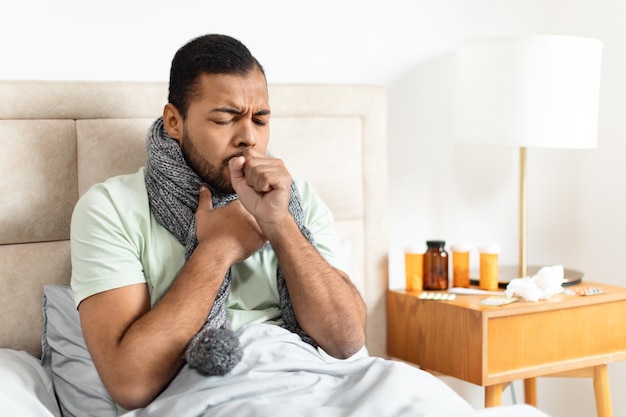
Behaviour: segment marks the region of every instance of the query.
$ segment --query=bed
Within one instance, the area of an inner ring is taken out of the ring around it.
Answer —
[[[309,179],[332,210],[342,243],[344,264],[368,305],[367,345],[368,354],[340,362],[322,355],[279,327],[264,325],[249,326],[238,332],[245,350],[242,362],[227,377],[204,377],[186,368],[148,408],[128,412],[127,416],[259,416],[296,415],[415,416],[422,415],[531,416],[544,414],[525,405],[475,410],[436,377],[405,364],[386,359],[385,292],[387,288],[387,159],[385,90],[381,87],[346,85],[271,85],[269,89],[272,114],[270,153],[284,159],[293,176]],[[117,416],[118,410],[102,386],[82,340],[78,317],[68,285],[70,277],[69,233],[71,213],[78,198],[93,184],[117,174],[134,172],[145,163],[145,136],[150,123],[160,115],[168,93],[166,83],[0,81],[0,414],[27,416]]]

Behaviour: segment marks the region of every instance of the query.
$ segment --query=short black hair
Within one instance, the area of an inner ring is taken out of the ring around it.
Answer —
[[[200,74],[223,74],[246,75],[255,68],[260,70],[265,77],[264,69],[244,44],[230,36],[218,34],[207,34],[193,39],[179,49],[173,58],[170,71],[169,94],[168,101],[176,107],[184,119],[185,118],[187,110],[197,91],[198,82]]]

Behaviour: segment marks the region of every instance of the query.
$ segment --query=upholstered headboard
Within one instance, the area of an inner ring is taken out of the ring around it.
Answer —
[[[134,172],[145,163],[145,137],[149,124],[161,114],[167,95],[167,84],[160,83],[0,81],[0,347],[25,350],[37,356],[41,354],[42,296],[44,284],[69,284],[70,274],[69,237],[70,217],[77,199],[93,184],[116,174]],[[293,85],[270,85],[270,100],[272,111],[270,153],[285,160],[293,176],[310,180],[334,213],[337,229],[349,253],[351,276],[368,304],[367,344],[371,354],[386,355],[385,292],[387,285],[387,156],[385,95],[383,88],[368,86]]]

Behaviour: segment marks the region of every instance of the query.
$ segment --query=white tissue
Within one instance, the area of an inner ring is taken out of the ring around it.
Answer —
[[[533,277],[528,277],[516,278],[510,281],[506,288],[505,293],[507,297],[520,297],[528,301],[537,301],[541,299],[548,299],[554,295],[563,292],[564,273],[564,269],[562,265],[542,267]]]

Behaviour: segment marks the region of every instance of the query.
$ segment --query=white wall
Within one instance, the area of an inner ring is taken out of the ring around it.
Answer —
[[[517,154],[514,149],[461,146],[452,143],[452,90],[453,52],[457,39],[470,36],[527,33],[577,35],[597,38],[604,42],[598,149],[587,151],[529,149],[529,262],[564,265],[585,271],[585,279],[626,285],[621,266],[625,251],[626,176],[624,170],[626,124],[622,122],[626,109],[626,25],[626,2],[619,0],[352,0],[306,2],[284,0],[227,2],[180,0],[176,2],[117,0],[96,3],[77,0],[0,0],[0,79],[167,80],[170,59],[177,48],[194,36],[209,32],[233,34],[247,44],[264,65],[271,83],[356,83],[385,85],[388,89],[390,192],[390,260],[391,286],[403,286],[402,246],[430,238],[479,241],[497,240],[503,244],[502,262],[515,263],[517,250]],[[594,415],[594,402],[590,380],[539,379],[539,407],[555,416],[582,417]],[[626,367],[623,363],[609,366],[616,417],[626,417]],[[478,407],[483,403],[479,388],[446,378],[454,387]],[[515,394],[519,401],[524,394],[516,384]]]

